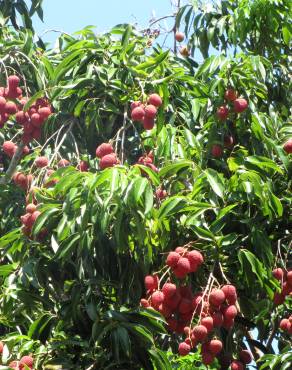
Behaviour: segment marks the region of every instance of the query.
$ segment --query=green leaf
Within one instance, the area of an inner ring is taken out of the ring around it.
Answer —
[[[222,179],[217,172],[217,171],[214,170],[209,168],[210,169],[205,170],[205,173],[207,177],[209,183],[214,192],[221,198],[225,197],[224,196],[224,183]]]

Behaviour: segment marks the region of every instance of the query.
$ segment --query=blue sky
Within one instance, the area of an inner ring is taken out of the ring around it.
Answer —
[[[69,33],[79,30],[89,25],[95,25],[98,32],[103,32],[108,30],[115,25],[121,23],[137,23],[142,26],[147,26],[149,20],[152,16],[153,12],[158,17],[171,13],[171,7],[170,0],[43,0],[44,16],[44,24],[34,16],[34,26],[38,34],[42,34],[45,30],[52,29],[60,30]],[[57,33],[47,33],[44,40],[51,42],[56,39]]]

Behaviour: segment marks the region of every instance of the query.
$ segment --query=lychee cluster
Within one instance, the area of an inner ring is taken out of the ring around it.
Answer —
[[[143,156],[139,157],[139,158],[136,164],[138,164],[146,166],[153,170],[154,172],[158,172],[158,168],[154,165],[154,157],[152,152],[148,152],[150,153],[145,153]],[[142,172],[143,174],[143,171]]]
[[[15,370],[23,370],[28,369],[33,370],[33,366],[34,360],[32,356],[30,355],[26,355],[28,356],[24,356],[18,361],[13,361],[9,363],[8,367]],[[4,344],[1,340],[0,343],[0,354],[3,354]]]
[[[18,146],[14,143],[11,141],[5,141],[2,146],[2,149],[5,154],[10,158],[12,158],[16,152],[18,148]],[[22,151],[22,155],[24,156],[28,154],[29,154],[30,150],[28,146],[24,146],[23,150]]]
[[[280,329],[284,331],[285,332],[287,332],[287,334],[292,335],[292,315],[290,315],[289,318],[285,318],[281,320],[279,325]]]
[[[217,117],[220,121],[225,121],[231,112],[238,114],[244,112],[248,107],[248,103],[246,99],[238,97],[238,93],[234,90],[230,88],[225,91],[224,98],[226,99],[224,104],[218,108],[216,113]]]
[[[20,218],[23,226],[22,228],[22,232],[27,236],[30,237],[33,226],[37,219],[41,214],[41,212],[37,210],[37,206],[33,203],[31,203],[26,206],[26,213]]]
[[[274,305],[278,305],[282,304],[285,300],[286,296],[291,295],[292,293],[292,270],[287,271],[281,268],[275,268],[272,272],[274,278],[278,280],[281,284],[281,292],[276,292],[274,295]]]
[[[175,250],[169,253],[166,260],[166,264],[170,267],[174,275],[179,279],[184,279],[189,273],[196,272],[199,267],[204,261],[202,254],[196,250],[190,251],[183,247],[177,247]]]
[[[244,370],[246,367],[246,365],[251,363],[253,359],[252,354],[247,350],[241,350],[239,354],[239,359],[232,359],[230,362],[230,369],[233,370]]]
[[[52,113],[52,108],[47,99],[43,98],[37,99],[35,103],[26,111],[24,111],[24,105],[28,102],[28,98],[22,97],[22,90],[19,86],[20,80],[18,76],[14,75],[8,77],[8,86],[0,88],[0,128],[14,115],[15,121],[23,127],[22,141],[26,144],[35,139],[39,139],[41,135],[41,128],[43,124]],[[11,100],[9,99],[17,100],[15,101]]]
[[[155,118],[157,114],[157,109],[162,105],[162,101],[161,97],[157,94],[153,94],[149,95],[147,102],[147,104],[144,104],[140,101],[135,101],[131,103],[131,117],[133,121],[141,122],[142,123],[145,130],[150,130],[154,127],[155,123]]]
[[[166,198],[168,195],[167,191],[161,187],[158,187],[155,192],[156,198],[160,200],[160,201]]]
[[[112,167],[120,163],[120,162],[115,153],[114,152],[113,146],[109,143],[103,143],[97,147],[96,152],[96,157],[100,158],[99,166],[101,170],[105,169],[106,168]]]

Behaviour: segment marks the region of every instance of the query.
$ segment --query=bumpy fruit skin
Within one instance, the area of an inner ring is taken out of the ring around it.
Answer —
[[[84,160],[80,161],[79,165],[78,166],[78,170],[82,172],[87,172],[89,169],[89,165],[87,161],[82,161]]]
[[[166,260],[166,264],[169,266],[174,268],[177,264],[180,258],[180,256],[177,252],[173,252],[173,251],[169,253]]]
[[[248,107],[248,103],[246,99],[242,98],[237,98],[239,99],[234,100],[233,104],[234,108],[234,112],[237,113],[241,113],[245,111]]]
[[[288,139],[288,140],[283,146],[284,151],[288,154],[291,154],[292,152],[292,138],[290,139]]]
[[[145,113],[145,110],[141,107],[137,107],[133,109],[131,113],[131,117],[133,121],[142,121],[144,117]]]
[[[209,299],[210,304],[211,304],[216,307],[220,306],[225,300],[225,295],[223,291],[219,289],[213,289],[210,294]]]
[[[191,272],[195,272],[202,263],[203,263],[204,259],[201,253],[195,250],[194,250],[187,253],[187,259],[189,260],[191,269]]]
[[[272,275],[275,276],[273,277],[279,281],[282,281],[284,277],[284,272],[282,268],[276,268],[272,271]]]
[[[190,345],[186,344],[188,343],[183,342],[179,344],[178,351],[181,356],[185,356],[189,353],[191,349]]]
[[[160,107],[162,104],[162,100],[160,96],[158,94],[154,93],[155,94],[151,94],[148,99],[148,104],[152,105],[156,107]]]
[[[214,327],[218,327],[222,326],[224,319],[223,315],[222,313],[218,311],[219,312],[215,312],[212,314],[213,322]]]
[[[25,112],[21,111],[18,111],[15,116],[15,119],[17,123],[21,125],[25,124],[28,120],[28,116]]]
[[[221,158],[223,154],[223,150],[221,146],[222,145],[214,144],[211,149],[211,153],[213,157],[217,158]]]
[[[70,162],[69,161],[65,159],[61,159],[58,163],[57,166],[60,168],[65,167],[70,165]]]
[[[31,203],[27,205],[26,208],[26,212],[32,214],[36,211],[36,205],[32,203]]]
[[[13,369],[18,370],[19,368],[19,362],[17,361],[14,361],[10,362],[8,366]]]
[[[106,155],[112,154],[114,151],[113,146],[109,143],[103,143],[99,145],[96,150],[96,157],[101,158]]]
[[[181,42],[183,41],[185,37],[184,33],[180,32],[176,32],[175,37],[175,38],[177,42]]]
[[[184,298],[183,298],[180,303],[178,309],[179,313],[184,314],[188,314],[186,313],[191,312],[192,308],[192,301],[188,299]]]
[[[48,107],[42,107],[38,109],[38,113],[43,121],[47,119],[51,114],[52,113],[50,108]]]
[[[237,310],[235,305],[231,305],[227,307],[224,310],[224,316],[228,321],[234,319],[237,315]]]
[[[242,362],[243,364],[247,364],[251,363],[253,358],[251,352],[247,350],[241,350],[241,352],[239,354],[239,358]]]
[[[43,168],[47,166],[48,166],[49,162],[47,158],[43,156],[39,157],[35,159],[35,164],[37,168]]]
[[[191,270],[191,268],[190,263],[188,259],[184,257],[181,257],[178,262],[176,268],[182,272],[182,273],[184,272],[186,274],[190,272]]]
[[[166,299],[168,299],[172,297],[173,297],[176,292],[177,289],[175,284],[171,283],[165,283],[162,288],[162,291]]]
[[[150,104],[145,107],[145,116],[149,118],[155,118],[156,114],[157,114],[157,110],[155,106],[151,104]]]
[[[145,308],[148,308],[150,306],[149,302],[145,299],[141,299],[140,301],[140,305]]]
[[[145,130],[152,130],[155,124],[154,118],[147,117],[145,116],[142,121],[143,126]]]
[[[161,304],[162,304],[164,300],[164,296],[163,292],[159,291],[155,291],[152,295],[151,298],[152,306],[156,309],[158,309],[160,305]]]
[[[5,154],[9,157],[13,157],[13,156],[15,153],[17,148],[15,144],[11,141],[5,141],[3,144],[2,148]]]
[[[141,106],[142,103],[139,101],[134,101],[132,102],[130,108],[131,106],[131,110],[133,110],[138,107]]]
[[[224,285],[221,289],[225,295],[225,297],[228,303],[231,304],[235,304],[235,303],[237,299],[237,294],[235,286],[231,285]]]
[[[103,169],[115,166],[117,163],[118,165],[118,161],[115,154],[113,153],[114,154],[109,154],[102,157],[99,163],[99,166],[102,171]]]
[[[280,322],[279,326],[281,330],[286,331],[290,322],[288,319],[282,319]]]
[[[237,360],[233,360],[231,363],[230,368],[232,370],[242,370],[244,369],[244,365],[242,364],[243,363]]]
[[[236,100],[237,96],[237,94],[235,90],[233,89],[227,89],[225,92],[224,96],[227,101],[232,101]]]
[[[5,112],[8,114],[11,114],[12,115],[16,113],[17,111],[17,107],[15,103],[10,101],[6,102],[5,108]]]
[[[195,337],[198,341],[204,341],[207,336],[208,332],[206,327],[202,325],[198,325],[193,328],[193,333]]]
[[[146,275],[144,279],[144,284],[147,291],[151,291],[150,292],[155,290],[158,289],[158,285],[159,279],[158,281],[158,276],[154,275]]]
[[[6,100],[4,97],[0,96],[0,113],[4,113],[5,112]]]
[[[32,368],[34,360],[33,359],[31,356],[23,356],[20,360],[20,366],[22,365],[26,365],[31,368]]]
[[[201,325],[205,326],[208,332],[211,332],[213,328],[213,321],[212,317],[208,316],[204,318],[202,318],[201,323]]]
[[[7,80],[9,88],[14,89],[16,89],[18,86],[20,82],[20,81],[19,77],[15,75],[12,75],[8,77],[8,82]]]
[[[213,355],[217,355],[218,354],[222,351],[223,345],[221,341],[216,339],[214,339],[210,341],[209,346],[208,346],[210,351]]]
[[[216,114],[218,119],[222,121],[225,121],[228,117],[229,111],[227,107],[228,106],[222,105],[224,106],[220,106],[217,110]]]

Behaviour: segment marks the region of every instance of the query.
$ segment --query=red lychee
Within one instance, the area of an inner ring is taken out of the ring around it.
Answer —
[[[241,350],[239,354],[239,359],[241,360],[243,364],[247,364],[251,363],[253,358],[251,352],[247,350]]]
[[[141,107],[140,106],[135,108],[134,108],[131,113],[131,117],[133,121],[142,121],[144,117],[145,113],[145,110]]]
[[[103,143],[99,145],[96,150],[96,157],[101,158],[105,156],[106,155],[112,154],[114,151],[113,146],[109,143]]]
[[[288,271],[286,276],[287,282],[291,287],[292,285],[292,270],[290,271]]]
[[[177,253],[172,251],[172,252],[169,253],[166,260],[166,264],[171,267],[175,267],[177,264],[180,258],[180,255]]]
[[[0,354],[4,353],[3,352],[4,343],[1,341],[0,342]]]
[[[159,288],[158,287],[159,280],[157,275],[147,275],[146,277],[145,275],[144,281],[145,287],[147,291],[153,291]]]
[[[4,113],[5,111],[6,104],[7,102],[5,98],[1,96],[0,97],[0,113]]]
[[[237,309],[235,305],[230,305],[225,308],[223,313],[224,317],[227,321],[234,319],[237,315]]]
[[[213,146],[212,144],[211,152],[212,156],[216,158],[221,158],[223,154],[223,150],[221,145],[215,144]]]
[[[41,157],[36,158],[34,163],[37,168],[43,168],[47,166],[48,166],[49,162],[49,161],[45,156],[41,156]]]
[[[175,284],[171,283],[165,283],[162,288],[162,291],[166,299],[168,299],[175,295],[177,289]]]
[[[151,295],[151,299],[152,305],[155,309],[159,309],[157,308],[159,307],[162,302],[163,304],[164,298],[164,294],[160,291],[156,291]]]
[[[226,318],[224,315],[224,320],[222,326],[227,330],[228,330],[234,326],[234,319],[226,319]]]
[[[32,368],[34,360],[33,360],[32,356],[23,356],[20,360],[20,365],[25,365],[29,367],[30,368]]]
[[[232,149],[234,145],[234,139],[232,135],[225,135],[224,138],[224,147],[228,149]]]
[[[154,94],[149,95],[148,102],[148,104],[152,105],[156,107],[160,107],[162,104],[162,100],[160,96],[158,94],[154,93]]]
[[[222,326],[224,319],[224,317],[222,313],[218,311],[216,312],[215,312],[211,315],[213,320],[213,323],[214,327],[218,327]]]
[[[181,42],[183,41],[185,37],[184,33],[180,32],[176,32],[175,37],[175,38],[177,42]]]
[[[177,324],[178,324],[177,320],[173,318],[169,318],[166,320],[168,327],[168,329],[173,332],[175,332],[177,328]]]
[[[41,214],[41,212],[39,211],[35,211],[31,216],[31,222],[34,224],[37,219]]]
[[[191,268],[190,263],[188,259],[184,257],[180,257],[176,266],[176,269],[180,271],[183,275],[183,273],[186,274],[190,272],[191,270]]]
[[[77,167],[79,171],[83,172],[87,172],[89,169],[89,163],[87,161],[81,160],[78,166]]]
[[[248,108],[248,103],[246,99],[242,98],[237,98],[239,99],[234,100],[233,104],[234,106],[234,112],[237,113],[242,113],[244,111]]]
[[[292,152],[292,138],[290,138],[290,140],[289,138],[283,146],[284,151],[288,154],[291,154]]]
[[[244,370],[244,365],[242,364],[243,363],[237,360],[233,360],[230,365],[230,369],[233,370]]]
[[[200,341],[204,341],[204,340],[207,336],[208,332],[206,327],[202,325],[198,325],[194,327],[192,332],[197,340]]]
[[[194,250],[187,253],[187,259],[189,260],[191,269],[191,272],[195,272],[198,268],[203,262],[204,261],[203,257],[201,253],[195,250]]]
[[[15,75],[12,75],[8,77],[8,79],[7,83],[9,87],[9,88],[14,89],[16,89],[18,86],[20,82],[20,81],[19,77]]]
[[[142,121],[143,126],[145,130],[152,130],[155,124],[154,118],[147,117],[145,116]]]
[[[223,105],[224,106],[220,106],[217,110],[216,114],[218,119],[222,121],[224,121],[228,118],[229,110],[227,106]]]
[[[223,345],[221,341],[216,339],[214,339],[209,342],[209,346],[208,346],[211,353],[215,355],[215,356],[221,352],[223,347]]]
[[[140,305],[145,308],[148,308],[150,306],[149,302],[145,299],[141,299],[140,301]]]
[[[70,165],[70,162],[69,161],[65,159],[61,159],[58,163],[58,165],[57,163],[58,168],[66,167]]]
[[[30,118],[31,118],[31,122],[34,127],[39,128],[42,124],[43,122],[41,118],[40,114],[37,113],[33,113]]]
[[[15,153],[17,149],[17,146],[11,141],[5,141],[2,146],[3,151],[8,157],[12,158]]]
[[[15,103],[11,101],[7,101],[5,107],[5,111],[7,114],[11,114],[12,115],[16,113],[17,111],[17,107]]]
[[[280,280],[278,281],[282,281],[284,277],[284,272],[282,268],[275,268],[272,272],[273,275],[275,279]]]
[[[31,203],[27,205],[26,208],[26,212],[32,214],[36,211],[36,205],[32,203]]]
[[[237,299],[237,294],[236,289],[233,285],[227,284],[229,285],[224,285],[221,289],[223,292],[225,296],[225,297],[229,304],[233,304],[235,303]]]
[[[27,123],[29,118],[27,114],[23,111],[18,111],[15,116],[15,119],[18,124],[22,125],[26,123],[26,121]]]
[[[209,299],[210,304],[211,304],[216,307],[220,306],[225,300],[225,296],[224,292],[220,289],[213,289],[210,294]]]
[[[38,113],[40,116],[42,121],[45,121],[51,114],[52,113],[50,108],[48,107],[42,107],[38,109]]]
[[[102,171],[103,169],[115,166],[117,163],[118,165],[118,160],[115,154],[113,153],[111,154],[109,154],[102,157],[99,163],[99,166]]]
[[[178,306],[180,304],[181,298],[180,294],[177,291],[171,298],[165,297],[165,302],[171,309],[175,310]]]
[[[202,360],[203,364],[208,365],[209,365],[214,361],[214,357],[215,357],[211,352],[205,351],[203,352],[202,353]]]
[[[184,298],[183,298],[180,303],[178,309],[179,312],[183,314],[190,312],[192,309],[192,301],[188,299]]]
[[[150,104],[145,107],[145,116],[149,118],[155,118],[155,117],[157,113],[157,108],[153,105]]]
[[[235,90],[230,88],[226,90],[224,96],[227,101],[233,101],[237,98],[237,94]]]
[[[201,321],[201,325],[205,326],[206,327],[208,332],[211,332],[213,329],[213,318],[209,316],[202,318]]]
[[[185,356],[189,353],[191,349],[190,345],[186,344],[188,343],[183,342],[179,344],[178,351],[181,356]]]

